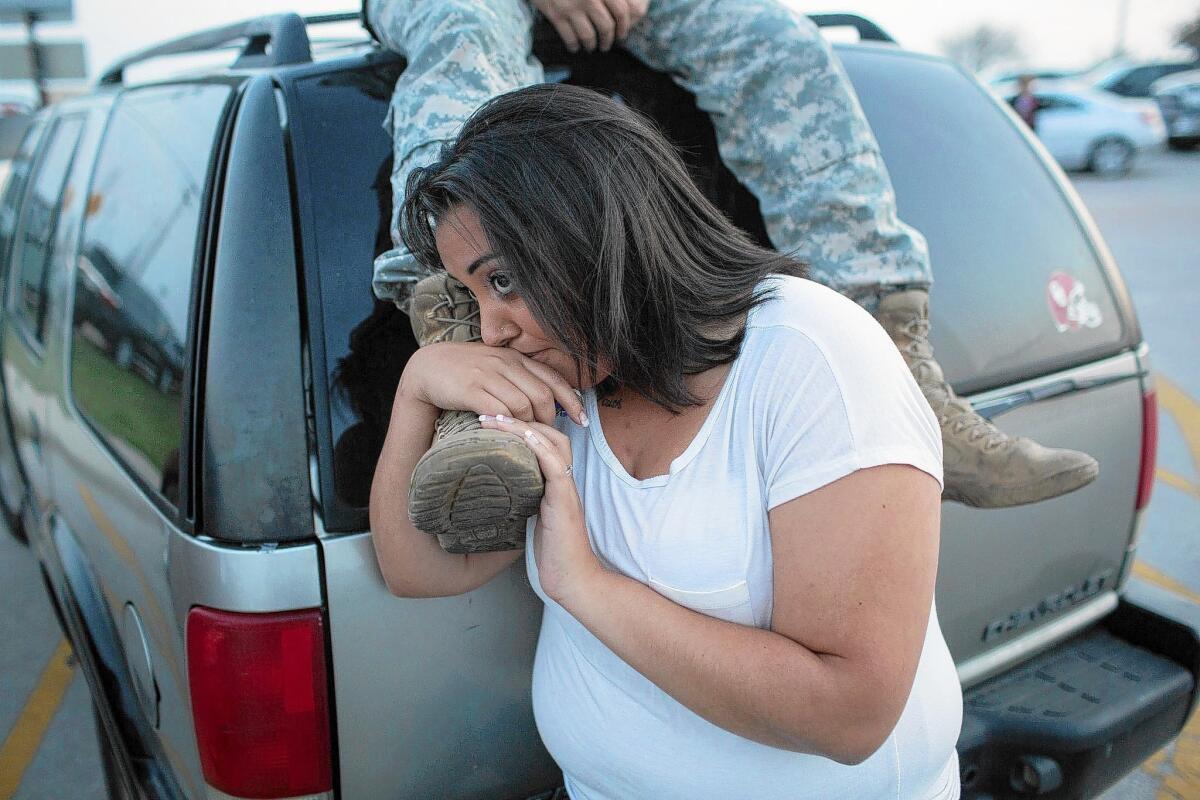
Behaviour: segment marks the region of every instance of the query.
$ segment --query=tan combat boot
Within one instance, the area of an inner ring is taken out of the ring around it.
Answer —
[[[900,350],[940,423],[943,439],[944,485],[943,498],[982,508],[999,508],[1036,502],[1068,493],[1091,482],[1098,474],[1099,466],[1095,459],[1084,453],[1066,449],[1050,449],[1024,437],[1010,437],[974,411],[969,403],[957,397],[934,358],[929,340],[928,291],[906,290],[885,295],[874,315]]]
[[[481,428],[476,413],[464,411],[443,411],[437,420],[434,443],[414,468],[409,493],[409,517],[416,528],[436,536],[446,552],[461,553],[520,549],[524,546],[526,519],[537,512],[545,486],[537,458],[525,443],[511,434]],[[467,342],[480,340],[478,309],[467,288],[444,272],[420,280],[413,289],[409,315],[415,336],[420,346],[443,341]]]

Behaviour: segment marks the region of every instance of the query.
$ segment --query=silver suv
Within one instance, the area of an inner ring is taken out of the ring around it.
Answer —
[[[391,143],[380,125],[403,61],[368,40],[310,41],[309,29],[344,16],[303,19],[289,13],[187,37],[129,58],[107,71],[91,94],[41,111],[22,146],[0,206],[1,276],[0,506],[28,536],[92,692],[110,791],[115,798],[428,798],[504,800],[547,796],[561,780],[536,731],[530,704],[530,673],[541,610],[520,562],[472,594],[440,599],[396,599],[383,586],[369,539],[366,501],[396,382],[415,345],[405,317],[370,293],[370,264],[389,243]],[[1103,471],[1092,486],[1053,501],[998,512],[946,506],[938,594],[940,618],[966,692],[960,749],[965,797],[1081,798],[1101,791],[1178,733],[1196,703],[1200,621],[1192,609],[1129,578],[1154,469],[1155,404],[1142,337],[1120,274],[1074,193],[1013,116],[971,77],[945,60],[902,51],[866,20],[838,15],[817,22],[857,26],[865,41],[838,47],[884,150],[904,218],[928,236],[937,270],[935,346],[958,391],[1011,432],[1096,454]],[[711,125],[688,94],[624,54],[570,57],[542,30],[536,48],[554,78],[614,92],[651,115],[688,154],[697,182],[748,232],[766,241],[755,201],[718,161]],[[233,66],[146,83],[126,81],[127,66],[161,56],[219,48],[232,42],[242,48]]]

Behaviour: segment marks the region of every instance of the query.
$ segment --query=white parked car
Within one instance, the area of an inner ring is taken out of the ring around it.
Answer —
[[[1036,133],[1046,148],[1064,169],[1073,170],[1089,169],[1099,174],[1113,176],[1127,174],[1140,151],[1162,147],[1166,140],[1166,130],[1162,115],[1156,103],[1148,100],[1126,98],[1076,82],[1068,81],[1037,81],[1032,88],[1039,103],[1036,119]],[[1011,104],[1015,100],[1016,86],[1010,84],[998,88],[998,94]]]
[[[1181,72],[1156,80],[1151,87],[1151,95],[1158,103],[1168,129],[1168,143],[1173,147],[1182,149],[1200,145],[1200,69]]]

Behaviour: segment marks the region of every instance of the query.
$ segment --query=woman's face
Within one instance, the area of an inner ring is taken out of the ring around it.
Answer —
[[[589,388],[604,379],[610,371],[602,368],[598,375],[589,376],[584,370],[582,385],[577,374],[575,359],[563,349],[557,340],[546,333],[535,319],[518,293],[506,266],[493,252],[476,213],[470,207],[460,204],[449,209],[439,220],[435,234],[437,250],[449,275],[465,285],[474,296],[479,307],[482,341],[489,346],[508,347],[554,369],[576,388]]]

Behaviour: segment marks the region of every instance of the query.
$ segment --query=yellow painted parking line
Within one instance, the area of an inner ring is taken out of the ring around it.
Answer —
[[[1185,478],[1177,474],[1161,468],[1157,468],[1155,475],[1156,479],[1178,490],[1196,497],[1200,499],[1200,487],[1193,484]]]
[[[1200,403],[1191,397],[1179,386],[1161,375],[1156,375],[1155,380],[1159,407],[1171,415],[1179,427],[1192,458],[1197,477],[1200,478]]]
[[[1171,763],[1172,772],[1165,775],[1156,800],[1190,800],[1200,795],[1200,713],[1196,713],[1178,737]]]
[[[72,650],[65,638],[59,644],[31,694],[15,725],[0,748],[0,800],[9,800],[15,793],[27,768],[32,761],[49,726],[62,701],[74,675],[74,670],[68,660]]]
[[[1194,603],[1200,604],[1200,594],[1192,590],[1180,582],[1168,576],[1141,560],[1136,560],[1131,571],[1139,577],[1147,581],[1182,597]]]

